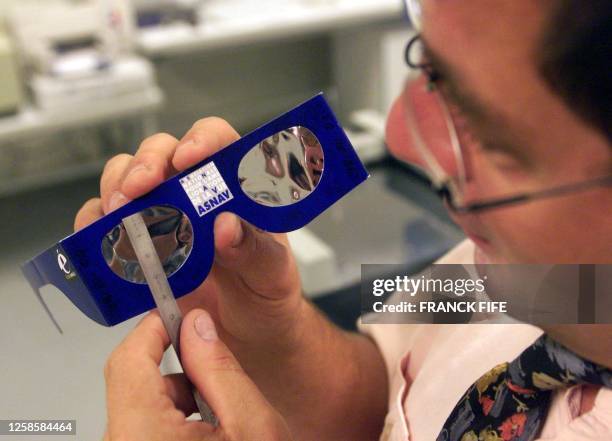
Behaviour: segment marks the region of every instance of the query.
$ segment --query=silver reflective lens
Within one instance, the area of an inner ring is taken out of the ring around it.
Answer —
[[[155,206],[142,211],[141,214],[154,244],[167,277],[174,275],[187,259],[193,247],[193,230],[189,218],[179,210],[168,206]],[[106,262],[114,273],[128,281],[142,284],[146,283],[144,276],[123,224],[120,224],[107,233],[102,241],[102,252]]]
[[[268,206],[284,206],[293,204],[302,200],[314,191],[320,180],[324,167],[324,159],[322,147],[316,136],[307,128],[300,126],[295,126],[271,136],[252,148],[245,156],[240,163],[238,173],[241,188],[249,198],[260,204]]]

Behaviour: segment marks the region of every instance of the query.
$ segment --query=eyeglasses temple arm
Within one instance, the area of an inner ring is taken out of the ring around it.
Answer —
[[[47,281],[41,275],[36,265],[35,258],[25,263],[21,266],[21,270],[28,281],[34,292],[52,322],[60,334],[63,334],[63,331],[56,320],[48,306],[45,302],[40,292],[40,288],[46,285]]]
[[[458,213],[471,213],[488,209],[497,208],[529,201],[552,197],[559,196],[573,192],[577,192],[601,185],[606,186],[612,185],[612,176],[607,176],[578,183],[565,185],[532,193],[522,194],[502,199],[489,201],[477,202],[464,206],[457,206],[452,202],[452,198],[448,197],[448,191],[444,189],[438,190],[438,193],[446,197],[452,210]]]

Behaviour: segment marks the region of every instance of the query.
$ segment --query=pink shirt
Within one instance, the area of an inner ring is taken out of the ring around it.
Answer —
[[[389,409],[381,439],[385,441],[434,441],[455,405],[467,390],[480,376],[499,363],[512,360],[541,335],[542,331],[531,325],[511,323],[503,324],[488,324],[449,325],[406,324],[398,325],[359,325],[360,329],[375,340],[384,357],[390,382]],[[578,417],[581,402],[582,388],[577,386],[555,393],[539,440],[570,441],[612,441],[612,390],[603,388],[598,392],[592,411]],[[439,261],[445,263],[473,263],[474,246],[472,242],[466,240]]]

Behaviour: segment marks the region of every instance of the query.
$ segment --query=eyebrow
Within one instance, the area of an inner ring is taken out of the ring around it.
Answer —
[[[427,44],[427,42],[421,35],[421,39],[423,46],[423,54],[426,61],[440,77],[444,83],[454,103],[458,105],[464,112],[483,122],[498,119],[491,115],[491,111],[472,93],[463,85],[456,68],[452,66],[441,56]]]
[[[458,70],[449,63],[440,55],[428,45],[426,40],[421,35],[421,40],[423,47],[423,53],[425,60],[439,76],[444,85],[444,91],[448,93],[449,97],[469,119],[475,122],[481,129],[485,138],[489,138],[485,133],[491,133],[493,128],[495,132],[495,140],[489,139],[481,139],[487,146],[493,144],[498,148],[524,156],[524,152],[516,146],[516,135],[507,130],[510,125],[506,118],[482,102],[475,94],[464,85]]]

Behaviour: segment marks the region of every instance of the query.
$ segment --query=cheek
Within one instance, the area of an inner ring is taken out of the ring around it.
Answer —
[[[483,215],[482,221],[495,245],[495,254],[494,259],[512,263],[572,263],[609,261],[612,255],[612,250],[603,238],[609,231],[598,215],[603,215],[603,210],[597,213],[596,205],[590,205],[587,198],[570,197],[563,200],[538,201],[532,204],[494,211]]]
[[[525,263],[537,261],[543,253],[543,245],[545,241],[539,226],[547,223],[546,219],[549,214],[537,209],[532,209],[524,207],[508,208],[493,211],[482,215],[482,220],[491,239],[494,244],[495,255],[490,257],[495,261],[510,263]]]

